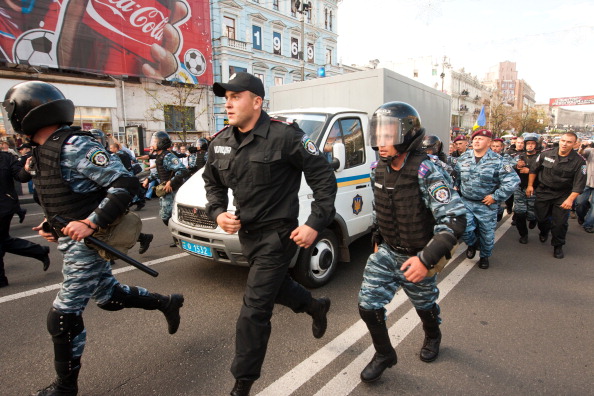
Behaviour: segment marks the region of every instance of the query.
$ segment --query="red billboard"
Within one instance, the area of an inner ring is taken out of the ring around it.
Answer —
[[[0,2],[0,61],[17,64],[73,70],[118,76],[135,76],[211,85],[213,81],[209,0],[5,0]]]
[[[550,99],[549,104],[550,107],[557,106],[562,106],[585,105],[590,105],[594,104],[594,96],[579,96],[577,97],[553,98]]]

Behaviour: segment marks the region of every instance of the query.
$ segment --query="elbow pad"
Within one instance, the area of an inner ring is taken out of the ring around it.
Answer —
[[[140,184],[137,178],[132,176],[123,176],[114,181],[109,187],[117,189],[115,193],[108,193],[106,197],[107,202],[96,209],[95,212],[97,216],[97,225],[103,228],[107,227],[112,223],[120,216],[125,213],[134,196],[138,193]]]
[[[447,226],[447,227],[451,229],[454,234],[455,238],[460,238],[466,230],[467,220],[465,215],[461,215],[449,219],[448,221],[443,224]]]
[[[421,261],[428,269],[432,269],[442,257],[449,259],[451,258],[451,251],[457,242],[457,238],[452,234],[446,231],[435,234],[425,247],[418,255],[418,256]]]

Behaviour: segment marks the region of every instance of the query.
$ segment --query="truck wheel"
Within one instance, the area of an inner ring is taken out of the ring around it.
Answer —
[[[296,280],[303,285],[310,288],[317,288],[322,286],[329,282],[337,266],[339,249],[338,240],[335,234],[330,230],[326,229],[320,233],[315,243],[307,249],[301,251],[292,274]]]

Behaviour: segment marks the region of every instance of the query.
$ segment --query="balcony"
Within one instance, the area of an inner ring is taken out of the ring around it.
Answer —
[[[460,113],[464,113],[468,111],[468,107],[465,105],[460,105],[458,110],[459,110]]]
[[[467,96],[469,95],[469,91],[467,90],[462,90],[460,94],[460,96]]]
[[[249,43],[233,39],[225,36],[221,36],[221,46],[225,47],[230,47],[238,50],[251,52],[252,48],[251,47],[251,43]]]

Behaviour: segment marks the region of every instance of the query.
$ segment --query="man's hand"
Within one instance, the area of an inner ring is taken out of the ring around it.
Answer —
[[[523,174],[527,174],[531,171],[530,170],[528,167],[524,167],[520,169],[519,168],[519,172]]]
[[[428,272],[428,271],[424,264],[420,260],[417,256],[413,256],[403,263],[401,267],[403,274],[408,281],[415,283],[419,282],[425,278]]]
[[[32,156],[28,158],[27,159],[24,166],[24,170],[29,173],[32,171],[31,164],[33,158]]]
[[[561,208],[569,210],[572,209],[573,204],[574,200],[570,198],[567,198],[560,206]]]
[[[76,241],[81,241],[86,237],[92,235],[98,228],[98,226],[87,219],[83,220],[77,221],[72,221],[68,223],[65,227],[61,229],[61,232]]]
[[[216,220],[218,225],[226,232],[230,234],[236,233],[241,227],[240,221],[237,216],[232,214],[228,212],[223,212],[217,216]]]
[[[534,191],[534,190],[533,186],[528,186],[525,191],[525,193],[527,197],[531,197],[533,195]]]
[[[309,226],[305,225],[301,225],[291,232],[290,239],[294,241],[297,245],[303,248],[309,248],[313,243],[318,236],[318,232]]]
[[[486,195],[482,201],[482,203],[483,203],[488,206],[495,203],[496,202],[493,198],[492,195]]]
[[[57,242],[57,240],[51,232],[47,232],[43,230],[43,224],[47,221],[44,219],[42,223],[37,226],[32,228],[32,230],[37,231],[39,235],[45,239],[50,242]]]
[[[164,189],[166,193],[170,193],[174,190],[173,189],[171,185],[171,181],[170,180],[168,181],[167,182],[164,188]]]

